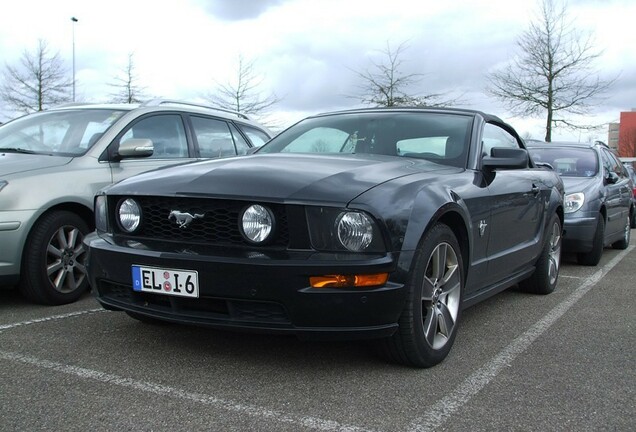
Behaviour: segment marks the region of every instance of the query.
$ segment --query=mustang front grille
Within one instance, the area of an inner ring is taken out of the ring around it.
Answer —
[[[228,200],[218,200],[198,198],[149,196],[134,196],[141,207],[142,213],[141,227],[132,234],[123,232],[115,222],[115,232],[129,237],[147,238],[157,240],[166,240],[182,242],[186,244],[196,243],[218,245],[247,245],[239,230],[238,218],[242,210],[251,203],[242,201]],[[276,219],[276,228],[275,237],[269,246],[280,247],[287,247],[289,242],[289,235],[287,211],[284,205],[266,203],[261,204],[271,209]],[[122,197],[111,197],[111,209],[115,209],[117,203]]]

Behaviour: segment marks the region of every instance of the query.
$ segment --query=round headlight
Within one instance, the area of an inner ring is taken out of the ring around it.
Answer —
[[[336,221],[336,227],[338,238],[341,244],[347,249],[354,252],[362,251],[370,245],[373,239],[373,225],[370,219],[365,214],[357,212],[347,212],[340,214]]]
[[[119,224],[124,231],[131,233],[135,231],[139,227],[141,219],[141,209],[135,200],[128,198],[123,201],[119,204],[118,213],[118,218]]]
[[[254,204],[245,209],[241,218],[241,230],[246,240],[252,243],[262,243],[268,240],[273,231],[274,225],[274,217],[270,210],[260,205]]]

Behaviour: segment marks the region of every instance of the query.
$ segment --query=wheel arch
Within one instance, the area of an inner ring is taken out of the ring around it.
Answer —
[[[471,250],[471,242],[468,225],[467,218],[462,208],[459,204],[450,202],[444,205],[431,215],[426,225],[420,227],[417,234],[414,233],[418,240],[412,239],[415,245],[419,245],[428,232],[438,223],[442,223],[448,226],[455,236],[459,244],[463,267],[463,272],[464,278],[466,278],[470,260]]]
[[[437,220],[437,222],[447,225],[453,232],[460,246],[463,266],[464,277],[465,279],[470,256],[470,241],[468,233],[468,229],[462,216],[455,210],[449,210],[441,215]]]
[[[85,221],[90,230],[94,230],[94,211],[81,203],[69,202],[57,204],[49,208],[40,214],[33,222],[30,227],[26,238],[27,243],[33,232],[34,227],[46,216],[57,211],[68,211],[77,215]],[[21,263],[23,262],[27,247],[22,247],[22,258]]]

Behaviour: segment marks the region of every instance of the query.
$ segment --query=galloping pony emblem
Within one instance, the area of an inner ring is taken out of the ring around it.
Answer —
[[[174,219],[179,227],[180,228],[186,228],[193,220],[203,218],[205,214],[198,214],[184,213],[178,210],[174,210],[170,212],[168,219],[170,220]]]

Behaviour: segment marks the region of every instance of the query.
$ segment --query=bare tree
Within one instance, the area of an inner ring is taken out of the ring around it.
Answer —
[[[258,76],[255,67],[255,60],[246,61],[241,54],[239,55],[235,78],[225,84],[219,84],[215,92],[206,96],[209,101],[221,108],[262,117],[270,107],[281,101],[274,92],[265,96],[259,89],[263,82],[263,78]]]
[[[545,142],[551,142],[552,128],[561,125],[576,129],[589,129],[598,127],[593,125],[578,125],[567,119],[569,115],[582,115],[587,113],[600,96],[613,84],[614,80],[605,81],[600,79],[593,67],[594,62],[602,53],[595,50],[591,36],[577,31],[567,16],[567,7],[564,3],[554,4],[560,0],[542,0],[538,19],[519,37],[517,44],[521,54],[516,57],[502,70],[488,74],[489,93],[499,99],[515,114],[521,116],[533,116],[546,115],[546,129]]]
[[[402,70],[403,62],[402,57],[407,47],[406,42],[402,42],[394,50],[387,41],[386,49],[380,51],[384,57],[381,62],[371,61],[372,67],[364,71],[354,71],[361,81],[359,87],[362,93],[358,96],[349,96],[355,98],[359,98],[363,104],[379,107],[406,106],[448,106],[457,104],[458,100],[443,99],[446,95],[442,93],[420,94],[415,93],[415,89],[423,79],[425,75],[419,73],[405,74]]]
[[[0,97],[8,107],[18,112],[29,113],[35,111],[41,111],[51,106],[70,101],[70,94],[73,82],[64,66],[64,62],[61,58],[59,52],[52,53],[46,41],[39,39],[37,49],[33,52],[24,51],[17,66],[6,64],[0,89]]]
[[[115,92],[110,94],[111,98],[111,102],[118,103],[127,103],[129,104],[142,102],[146,97],[145,93],[146,87],[140,86],[138,83],[138,78],[135,72],[134,57],[134,53],[128,53],[128,63],[121,71],[120,75],[114,78],[114,82],[108,85],[117,89]]]

